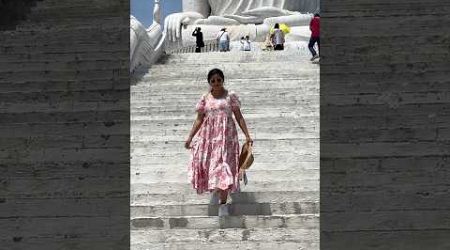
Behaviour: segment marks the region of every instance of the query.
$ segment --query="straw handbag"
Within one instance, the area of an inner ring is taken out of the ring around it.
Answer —
[[[254,160],[254,158],[252,152],[252,145],[249,143],[244,143],[242,147],[241,153],[239,157],[239,169],[245,170],[250,168]]]

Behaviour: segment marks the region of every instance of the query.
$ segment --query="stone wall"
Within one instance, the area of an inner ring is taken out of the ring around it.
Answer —
[[[129,63],[129,1],[98,0],[94,1],[44,0],[32,8],[25,21],[19,23],[16,30],[0,32],[0,149],[0,249],[127,249],[129,245]]]
[[[324,1],[322,3],[321,121],[321,249],[409,249],[449,249],[450,224],[448,220],[450,192],[448,188],[450,181],[449,163],[450,159],[449,135],[450,97],[449,17],[450,6],[440,1],[341,1]]]
[[[15,29],[15,26],[21,21],[26,19],[27,14],[29,14],[31,7],[35,5],[38,0],[2,0],[0,3],[0,30],[8,30]]]

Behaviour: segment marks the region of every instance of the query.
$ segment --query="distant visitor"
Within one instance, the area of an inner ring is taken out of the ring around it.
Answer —
[[[227,28],[222,28],[220,32],[219,32],[217,36],[217,40],[219,45],[219,51],[224,52],[229,51],[230,49],[229,44],[230,46],[230,38],[228,33],[226,29]]]
[[[311,51],[312,55],[311,61],[315,60],[315,59],[319,58],[320,50],[320,16],[319,14],[315,14],[313,18],[311,19],[310,24],[311,35],[310,40],[308,46],[309,50]],[[314,48],[315,43],[317,43],[319,52],[317,53]]]
[[[196,47],[195,51],[196,53],[200,53],[201,52],[201,48],[205,46],[204,43],[203,37],[203,33],[201,32],[201,28],[199,27],[197,27],[191,35],[196,37]]]

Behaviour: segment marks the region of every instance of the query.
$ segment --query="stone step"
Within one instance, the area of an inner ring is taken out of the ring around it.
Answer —
[[[301,138],[315,139],[319,140],[319,128],[312,128],[307,131],[302,127],[298,128],[282,127],[271,128],[271,127],[262,128],[261,126],[256,127],[247,125],[250,130],[254,140],[263,140],[272,139],[276,140],[285,139],[303,139]],[[137,132],[135,131],[131,132],[131,136],[130,140],[132,143],[137,142],[158,141],[162,142],[169,141],[179,141],[187,138],[190,128],[186,127],[185,129],[173,130],[170,129],[161,131],[157,130],[141,131]],[[239,132],[239,138],[245,138],[244,134]],[[105,107],[109,105],[104,104],[99,106]]]
[[[212,249],[219,250],[231,250],[229,249],[238,250],[250,250],[254,249],[263,250],[284,249],[288,250],[309,249],[318,249],[320,244],[316,241],[312,242],[304,242],[274,241],[262,242],[258,241],[254,242],[250,242],[246,241],[242,242],[238,241],[234,242],[222,242],[218,243],[200,242],[195,242],[194,244],[178,243],[146,243],[145,241],[133,244],[131,244],[132,250],[164,250],[168,249],[175,250],[208,250]]]
[[[175,249],[179,250],[198,249],[216,249],[220,250],[239,249],[244,249],[248,250],[255,249],[269,250],[278,249],[318,249],[319,243],[319,232],[315,230],[303,229],[279,228],[254,228],[250,229],[234,228],[226,229],[199,229],[195,230],[185,229],[159,230],[161,229],[151,230],[131,230],[131,247],[136,250],[157,249]]]
[[[152,193],[148,190],[141,190],[134,188],[130,195],[130,203],[134,206],[152,206],[175,205],[211,204],[216,203],[217,199],[212,194],[208,193],[198,194],[194,191],[186,193],[174,193],[156,194]],[[227,202],[231,203],[246,204],[261,203],[306,202],[319,202],[319,190],[314,191],[276,191],[254,192],[241,192],[231,193],[230,197]]]
[[[142,100],[166,100],[182,98],[198,101],[202,95],[208,93],[208,84],[205,79],[189,79],[184,80],[176,79],[158,80],[154,82],[147,80],[142,80],[138,86],[132,84],[130,89],[131,93],[131,102]],[[224,86],[231,92],[235,92],[241,99],[244,95],[250,97],[259,98],[266,95],[268,87],[275,93],[300,93],[310,95],[319,94],[319,86],[315,84],[318,79],[310,78],[301,78],[301,77],[285,79],[281,81],[270,77],[268,78],[260,77],[256,79],[252,79],[250,84],[248,79],[228,79]],[[176,89],[176,92],[166,91],[169,89]],[[161,94],[165,91],[168,93]]]
[[[311,106],[320,104],[319,94],[302,95],[290,94],[281,93],[283,94],[274,93],[274,95],[269,97],[253,98],[248,97],[245,95],[241,95],[240,101],[241,103],[241,108],[248,106],[255,106],[264,105],[268,106],[270,105],[278,107],[282,109],[288,106],[292,109],[300,109],[301,107],[310,105]],[[155,109],[158,110],[163,108],[167,108],[168,110],[175,109],[183,109],[190,112],[195,108],[196,103],[200,100],[183,99],[181,98],[177,100],[169,99],[163,101],[155,100],[151,101],[145,98],[140,99],[142,100],[136,100],[131,104],[136,111],[142,111]]]
[[[264,61],[260,62],[250,61],[246,61],[236,62],[237,61],[222,62],[208,63],[204,61],[197,61],[197,64],[193,63],[193,64],[174,65],[170,65],[165,64],[161,65],[154,65],[150,70],[150,75],[154,75],[165,74],[171,71],[176,68],[179,71],[173,73],[196,72],[206,72],[205,77],[209,70],[215,67],[219,67],[224,72],[226,81],[227,77],[226,72],[237,71],[241,69],[240,74],[246,74],[251,73],[247,70],[253,70],[258,69],[267,70],[265,75],[269,76],[273,73],[281,71],[289,72],[294,75],[299,72],[294,72],[298,70],[304,71],[306,69],[313,72],[320,72],[316,65],[310,63],[310,61],[293,62],[287,63],[283,61],[275,61],[268,63]]]
[[[283,112],[279,113],[274,114],[268,113],[263,116],[253,114],[249,114],[245,113],[243,114],[246,119],[246,123],[251,122],[257,124],[261,124],[262,127],[268,126],[272,122],[278,126],[282,126],[286,125],[288,127],[293,127],[301,121],[302,125],[300,126],[305,126],[307,128],[318,126],[320,118],[318,114],[302,114],[294,112]],[[166,116],[161,115],[152,117],[152,120],[145,117],[135,117],[130,120],[132,131],[139,130],[141,129],[139,127],[147,126],[152,127],[154,126],[159,127],[173,126],[171,127],[186,127],[190,129],[196,117],[194,111],[190,114],[185,114],[181,116],[174,117],[170,116]]]
[[[319,140],[315,138],[312,139],[302,138],[301,139],[277,140],[267,139],[269,140],[259,140],[253,144],[253,148],[254,152],[258,154],[267,153],[283,153],[290,152],[294,154],[299,154],[304,153],[311,152],[311,148],[318,148],[319,144]],[[167,156],[185,155],[189,152],[184,148],[184,138],[179,141],[153,142],[154,141],[138,142],[134,142],[132,145],[133,149],[131,151],[131,155],[153,155]],[[161,150],[159,152],[147,152],[155,149]],[[182,148],[180,144],[183,144]],[[192,143],[196,143],[195,141]]]
[[[273,159],[274,155],[260,154],[254,153],[255,160],[251,168],[255,170],[288,170],[295,169],[314,170],[318,170],[319,155],[307,155],[288,153],[280,154],[290,160],[281,164],[277,157]],[[141,159],[138,157],[131,159],[132,171],[138,172],[143,169],[151,169],[155,171],[161,171],[165,168],[172,168],[178,171],[186,171],[189,163],[189,155],[187,152],[184,158],[177,158],[174,160],[165,158],[163,159],[154,157],[152,158],[148,157]]]
[[[167,55],[159,60],[154,66],[161,65],[168,65],[181,64],[184,66],[191,63],[212,63],[233,62],[237,63],[244,62],[264,62],[268,64],[271,62],[306,62],[310,59],[301,51],[292,50],[288,51],[272,51],[268,52],[262,51],[255,51],[251,53],[246,53],[239,51],[233,51],[225,53],[218,52],[200,53],[191,53],[175,54]]]
[[[250,215],[246,216],[225,216],[221,217],[215,216],[197,216],[175,217],[143,217],[131,219],[131,230],[140,229],[180,229],[184,228],[189,229],[201,229],[246,228],[284,228],[319,229],[319,217],[317,214],[301,215],[274,215],[268,216],[260,215],[254,216]]]
[[[284,162],[283,164],[279,164],[279,160],[264,161],[264,162],[259,159],[252,166],[248,171],[250,172],[254,171],[267,170],[277,171],[281,170],[288,171],[292,170],[301,171],[299,170],[308,171],[318,171],[320,168],[319,158],[315,161],[307,161],[303,160],[299,158],[295,160]],[[166,171],[169,169],[175,168],[181,171],[187,171],[188,167],[188,159],[186,159],[185,162],[177,162],[169,168],[167,162],[162,164],[150,164],[145,162],[141,162],[133,161],[133,164],[130,169],[130,175],[137,175],[146,171],[161,172]],[[115,131],[113,128],[107,131]],[[1,129],[0,128],[0,133],[5,130]],[[117,129],[121,129],[120,124]],[[25,135],[21,136],[25,138]]]
[[[263,169],[255,165],[254,168],[247,170],[247,176],[250,182],[254,180],[293,181],[297,180],[300,183],[304,181],[315,180],[319,180],[319,170],[313,170],[297,169],[293,168],[284,170],[272,170],[267,168]],[[131,171],[130,175],[135,175],[133,178],[133,182],[138,183],[144,183],[149,180],[163,180],[166,182],[181,182],[186,181],[188,177],[188,173],[187,168],[181,170],[175,171],[171,168],[167,168],[163,171],[157,171],[150,169],[143,169],[139,171]]]
[[[274,84],[270,81],[260,80],[252,83],[253,88],[246,86],[249,83],[237,82],[227,84],[228,92],[237,95],[241,103],[247,103],[248,101],[261,102],[280,100],[289,102],[294,106],[296,105],[292,101],[319,100],[319,90],[311,88],[308,84],[313,82],[292,81],[293,88],[279,87],[272,90],[271,95],[267,95],[267,88]],[[152,87],[146,89],[142,89],[138,92],[132,87],[130,91],[131,102],[134,107],[139,107],[139,105],[177,105],[181,105],[182,104],[190,106],[195,104],[203,95],[207,95],[208,91],[201,92],[197,84],[189,86],[189,82],[182,85],[174,85],[170,87],[184,87],[183,93],[173,93],[165,95],[161,93],[154,92],[156,89]],[[163,85],[158,87],[163,90]],[[308,91],[306,93],[302,91]]]
[[[318,96],[314,96],[308,100],[303,99],[295,100],[287,100],[285,101],[281,98],[277,99],[273,99],[265,101],[257,100],[248,100],[243,105],[241,101],[241,111],[245,110],[250,112],[254,111],[258,111],[261,109],[269,109],[281,111],[286,110],[303,110],[319,109],[320,105],[320,101]],[[154,114],[164,113],[167,112],[168,114],[180,112],[181,113],[191,113],[195,112],[195,103],[197,102],[193,102],[189,105],[176,103],[165,105],[160,103],[156,104],[148,105],[141,105],[134,103],[133,108],[132,114],[140,114],[148,112]]]
[[[162,147],[158,147],[145,149],[133,148],[131,152],[131,162],[141,164],[146,163],[150,165],[158,165],[165,164],[170,167],[183,166],[187,166],[190,156],[190,151],[185,149],[184,148],[184,142],[180,142],[180,147],[168,150],[168,152],[160,152],[164,150]],[[301,160],[309,162],[319,160],[319,155],[318,153],[319,147],[318,139],[316,144],[305,144],[303,150],[298,151],[288,148],[279,147],[276,151],[271,151],[271,148],[266,145],[259,145],[260,143],[255,140],[253,154],[255,159],[254,163],[256,167],[259,163],[263,163],[265,167],[271,163],[275,163],[277,162],[271,158],[290,160]],[[179,150],[183,150],[185,151],[176,152]]]
[[[228,204],[229,215],[233,216],[248,215],[273,215],[302,214],[319,214],[319,202],[283,202],[281,203],[242,203],[244,204],[234,203]],[[141,206],[137,205],[130,205],[131,212],[130,214],[131,218],[135,218],[149,216],[156,216],[160,217],[173,216],[178,216],[182,217],[189,216],[218,216],[218,210],[220,205],[217,202],[213,204],[194,204],[172,205]]]
[[[296,79],[300,77],[312,77],[313,75],[317,75],[320,73],[307,68],[304,69],[299,66],[294,73],[287,71],[281,70],[277,71],[270,67],[262,67],[246,68],[245,66],[241,67],[222,67],[222,65],[216,65],[200,70],[184,70],[179,68],[175,69],[167,68],[163,71],[154,72],[150,72],[149,80],[155,82],[155,83],[161,80],[180,79],[186,79],[190,80],[195,79],[201,79],[202,84],[205,81],[208,71],[214,67],[218,67],[224,71],[225,80],[225,84],[231,79],[247,79],[250,81],[253,79],[258,79],[262,75],[269,75],[274,78],[283,79]]]
[[[280,107],[273,105],[261,105],[260,107],[256,106],[241,107],[240,111],[246,119],[246,121],[251,122],[249,117],[256,117],[254,116],[263,117],[268,113],[272,113],[276,114],[292,112],[301,113],[309,117],[319,112],[320,104],[312,105],[304,106],[298,110],[293,110],[288,107],[290,106]],[[186,108],[185,110],[175,109],[165,109],[162,107],[157,109],[152,109],[131,111],[130,116],[131,120],[145,120],[150,121],[169,120],[172,118],[176,118],[187,114],[191,115],[190,119],[192,122],[195,120],[196,114],[191,108]],[[302,117],[300,117],[299,122],[300,122]]]
[[[287,108],[281,109],[275,106],[265,107],[246,107],[242,107],[241,111],[244,117],[249,121],[254,118],[259,117],[267,117],[268,114],[278,115],[279,117],[288,116],[288,115],[298,117],[301,122],[302,117],[303,118],[314,116],[319,113],[319,106],[310,106],[304,107],[300,110],[294,110]],[[182,117],[193,122],[195,119],[196,114],[194,110],[190,112],[183,111],[177,110],[152,110],[150,111],[131,111],[130,116],[131,120],[145,120],[149,122],[165,121],[174,119],[178,119]],[[309,123],[306,120],[305,123]]]
[[[305,152],[298,152],[292,151],[269,153],[265,152],[261,153],[255,150],[253,154],[255,158],[254,165],[253,167],[257,166],[261,161],[266,166],[272,163],[275,165],[280,165],[284,164],[278,159],[283,159],[283,161],[294,161],[315,162],[319,160],[319,145],[315,146],[317,147],[311,148]],[[170,153],[172,154],[163,155],[160,153],[155,153],[137,154],[133,153],[130,160],[131,164],[141,164],[159,165],[166,164],[166,166],[174,167],[179,166],[187,166],[190,156],[188,151],[186,149],[186,152],[177,154]],[[283,169],[283,167],[279,167],[278,169]],[[184,145],[184,142],[179,144]]]
[[[244,192],[284,191],[319,191],[319,179],[304,180],[300,182],[298,181],[273,181],[268,179],[266,180],[249,180],[249,184],[247,186],[241,185],[241,191]],[[162,194],[179,193],[186,194],[193,193],[197,192],[193,189],[192,184],[188,183],[188,177],[186,177],[186,182],[163,182],[156,180],[148,180],[144,183],[138,183],[134,181],[134,177],[131,181],[131,192],[133,193],[139,190],[146,190],[150,194]]]
[[[133,127],[130,134],[137,137],[135,141],[140,141],[148,140],[145,138],[151,138],[161,136],[173,136],[181,134],[183,137],[190,130],[195,119],[195,114],[193,114],[191,119],[186,121],[178,120],[160,120],[156,121],[148,120],[133,120],[133,124],[140,124],[140,127]],[[300,119],[284,119],[280,118],[276,119],[271,119],[274,125],[272,126],[267,122],[262,121],[262,119],[253,118],[251,119],[246,119],[247,126],[252,126],[256,131],[268,133],[273,132],[274,136],[278,133],[292,133],[293,136],[300,135],[295,132],[301,133],[305,133],[305,135],[309,135],[311,133],[318,133],[319,131],[318,122],[311,121],[308,123]],[[164,141],[170,141],[171,139],[167,139]],[[312,138],[308,136],[305,138]],[[179,139],[172,139],[178,141]],[[277,120],[280,123],[276,123]],[[318,117],[314,119],[319,119]]]

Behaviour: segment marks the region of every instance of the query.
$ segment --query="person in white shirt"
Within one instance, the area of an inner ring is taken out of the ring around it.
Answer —
[[[228,51],[230,50],[229,46],[230,40],[230,38],[227,31],[226,32],[226,28],[222,28],[220,32],[218,33],[217,38],[219,46],[219,50],[222,52]]]
[[[274,50],[284,50],[284,44],[285,42],[284,35],[283,31],[279,28],[279,24],[277,22],[274,26],[274,30],[272,34],[271,35],[271,39],[273,46]]]
[[[251,51],[251,42],[248,35],[247,35],[244,40],[244,37],[242,37],[240,43],[241,41],[241,50],[246,51]]]
[[[243,37],[242,36],[240,40],[241,48],[240,46],[240,51],[244,51],[244,44],[245,38]]]

